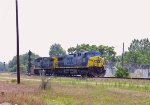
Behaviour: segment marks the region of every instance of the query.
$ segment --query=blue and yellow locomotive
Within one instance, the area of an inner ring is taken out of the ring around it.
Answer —
[[[42,57],[35,59],[34,73],[37,74],[39,74],[39,70],[43,70],[43,68],[46,72],[46,74],[53,75],[51,74],[58,75],[71,76],[78,75],[95,77],[99,76],[103,77],[105,74],[104,63],[105,61],[103,57],[101,57],[101,53],[98,51],[88,51],[84,52],[78,52],[76,53],[63,56],[53,57]]]

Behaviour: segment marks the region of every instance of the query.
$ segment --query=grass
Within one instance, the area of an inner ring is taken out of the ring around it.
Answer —
[[[0,103],[5,102],[9,102],[13,104],[24,105],[150,105],[150,83],[149,81],[139,80],[128,80],[112,79],[114,80],[108,79],[89,79],[85,80],[78,78],[67,78],[63,77],[51,78],[51,88],[44,91],[40,90],[39,86],[40,84],[40,77],[29,77],[23,76],[21,80],[21,84],[19,85],[18,85],[14,82],[10,82],[15,80],[11,79],[7,79],[0,82],[0,84],[4,85],[0,85]]]
[[[55,82],[63,84],[67,84],[78,85],[90,85],[94,86],[99,85],[107,87],[112,87],[124,89],[133,90],[148,92],[150,92],[150,84],[149,80],[124,80],[126,79],[122,80],[118,79],[117,80],[111,79],[106,79],[102,80],[100,79],[96,80],[88,79],[87,80],[71,78],[63,78],[60,77],[56,78],[52,81]]]

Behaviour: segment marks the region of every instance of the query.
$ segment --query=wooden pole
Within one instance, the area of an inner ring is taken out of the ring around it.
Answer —
[[[30,77],[31,73],[31,57],[32,53],[29,49],[28,56],[28,74]]]
[[[16,0],[16,27],[17,41],[17,83],[20,84],[20,66],[19,53],[19,30],[18,17],[18,0]]]
[[[124,65],[124,43],[123,41],[123,46],[122,57],[122,68]]]

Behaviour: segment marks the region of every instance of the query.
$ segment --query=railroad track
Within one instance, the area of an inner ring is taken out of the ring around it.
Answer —
[[[134,80],[150,80],[150,78],[125,78],[111,77],[86,77],[88,78],[92,78],[99,79],[97,78],[106,79],[128,79],[131,80],[129,79]],[[70,77],[81,78],[81,75],[77,75],[69,76],[66,75],[66,76],[65,76],[60,75],[56,77]],[[85,78],[84,76],[83,78]]]
[[[150,78],[125,78],[111,77],[88,77],[87,78],[100,79],[122,79],[135,80],[150,80]],[[77,76],[56,76],[59,77],[69,77],[82,78],[86,78],[86,77],[82,77],[79,75]]]
[[[124,78],[112,77],[99,77],[97,78],[102,78],[107,79],[105,78],[112,79],[128,79],[141,80],[150,80],[150,78]]]

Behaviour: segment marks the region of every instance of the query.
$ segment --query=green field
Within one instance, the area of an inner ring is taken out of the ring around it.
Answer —
[[[93,78],[87,79],[76,78],[56,77],[52,77],[50,80],[46,90],[41,90],[40,87],[41,81],[41,77],[33,76],[29,77],[24,75],[21,76],[21,84],[19,85],[16,84],[15,75],[5,74],[0,74],[0,103],[7,102],[14,104],[21,105],[150,105],[150,82],[147,80],[136,80],[114,79],[91,79]]]

